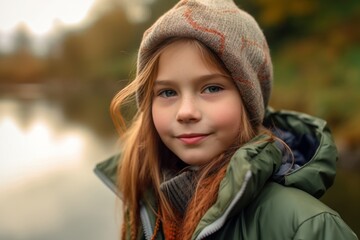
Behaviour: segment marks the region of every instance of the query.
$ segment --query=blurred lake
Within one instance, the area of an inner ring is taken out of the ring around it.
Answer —
[[[94,165],[115,152],[115,140],[100,138],[93,132],[84,126],[70,123],[63,114],[62,108],[58,104],[49,102],[41,96],[41,91],[36,90],[42,86],[24,86],[18,89],[18,97],[0,96],[0,240],[44,240],[85,239],[89,240],[108,239],[117,239],[118,233],[119,218],[116,213],[116,199],[112,192],[105,187],[93,173]]]

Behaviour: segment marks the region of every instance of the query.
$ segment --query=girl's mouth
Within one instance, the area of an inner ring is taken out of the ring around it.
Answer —
[[[209,135],[207,134],[182,134],[177,137],[180,141],[187,145],[192,145],[200,143],[203,140]]]

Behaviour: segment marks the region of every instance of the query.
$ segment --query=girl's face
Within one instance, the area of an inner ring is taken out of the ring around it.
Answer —
[[[242,104],[239,92],[232,79],[227,77],[216,67],[204,62],[199,49],[191,43],[179,41],[171,44],[160,54],[158,73],[155,78],[154,89],[154,95],[152,105],[152,115],[155,127],[161,139],[166,146],[183,161],[187,164],[192,165],[202,165],[207,163],[227,150],[235,141],[239,133],[241,124],[240,119]]]

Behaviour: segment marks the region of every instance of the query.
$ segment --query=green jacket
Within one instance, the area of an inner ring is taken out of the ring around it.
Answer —
[[[208,210],[199,223],[191,239],[203,239],[282,240],[286,239],[323,240],[352,240],[358,238],[336,212],[317,200],[332,185],[335,175],[337,151],[325,121],[304,114],[286,111],[275,112],[269,109],[264,124],[268,127],[273,129],[274,133],[290,146],[294,155],[294,160],[279,142],[272,143],[260,141],[265,136],[258,136],[238,150],[231,159],[226,174],[219,187],[218,198],[214,205]],[[149,205],[156,208],[155,201],[150,190],[140,211],[142,225],[141,230],[143,234],[140,239],[150,239],[155,223],[155,216]],[[118,158],[114,157],[97,165],[95,169],[96,174],[116,193],[116,189],[114,183]],[[161,232],[157,239],[164,239]]]

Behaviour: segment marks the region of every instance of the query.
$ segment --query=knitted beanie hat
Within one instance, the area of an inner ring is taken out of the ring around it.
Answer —
[[[262,122],[264,117],[265,109],[268,103],[271,91],[272,81],[272,65],[270,57],[268,45],[264,36],[256,21],[247,13],[237,7],[233,0],[182,0],[162,16],[144,33],[138,54],[137,71],[138,73],[142,71],[151,56],[153,49],[166,40],[175,37],[193,38],[201,42],[214,52],[223,62],[237,86],[252,124],[256,125]]]

